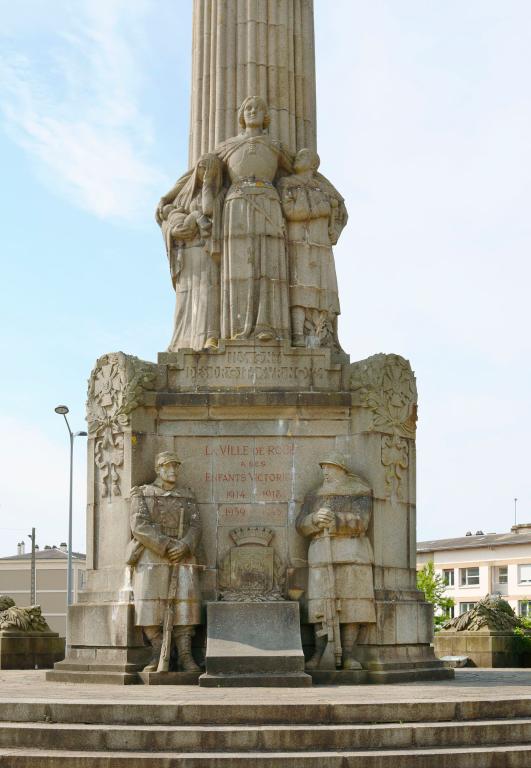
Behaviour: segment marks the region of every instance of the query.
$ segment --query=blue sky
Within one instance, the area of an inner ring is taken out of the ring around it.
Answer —
[[[418,533],[420,539],[461,535],[467,530],[507,531],[513,521],[513,498],[517,496],[519,521],[531,521],[531,475],[527,453],[531,422],[530,410],[531,102],[531,5],[525,0],[363,0],[315,0],[319,153],[323,171],[346,197],[351,219],[335,253],[342,301],[340,336],[353,361],[378,352],[396,352],[410,359],[417,375],[420,399],[418,445]],[[162,239],[152,216],[157,200],[186,168],[191,40],[191,3],[187,0],[20,0],[17,4],[0,0],[1,29],[0,158],[2,170],[2,361],[0,412],[3,436],[0,452],[0,556],[16,552],[16,543],[35,525],[40,546],[66,539],[68,441],[64,424],[52,410],[59,401],[70,405],[72,428],[83,429],[86,381],[96,358],[115,349],[154,360],[171,336],[173,298]],[[75,547],[84,550],[84,444],[76,444]]]

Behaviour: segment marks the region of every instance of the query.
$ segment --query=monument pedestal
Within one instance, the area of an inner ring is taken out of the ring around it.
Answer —
[[[213,604],[236,576],[246,578],[246,561],[261,562],[258,577],[270,591],[298,597],[307,657],[312,652],[313,630],[307,624],[308,541],[294,529],[305,495],[317,484],[321,457],[333,450],[343,453],[372,487],[373,513],[367,534],[372,544],[376,623],[365,626],[358,638],[358,658],[372,681],[436,678],[454,674],[434,657],[432,608],[416,588],[415,437],[416,386],[409,363],[397,355],[378,355],[353,364],[328,349],[296,349],[246,341],[225,341],[217,351],[162,353],[156,365],[117,352],[100,357],[89,381],[88,434],[87,586],[69,613],[69,657],[48,675],[56,679],[139,682],[138,673],[149,660],[150,650],[135,622],[130,568],[124,563],[130,538],[130,488],[153,481],[154,457],[162,450],[176,451],[182,461],[178,481],[194,490],[202,525],[202,544],[197,560],[205,566],[200,575],[202,597],[210,611],[225,610],[228,603]],[[201,685],[220,672],[209,666]],[[252,604],[235,606],[237,611],[257,608]],[[202,633],[198,630],[194,642],[199,648]]]
[[[299,606],[294,600],[273,602],[212,602],[207,605],[207,630],[206,673],[199,678],[199,686],[218,687],[230,686],[293,687],[311,687],[311,677],[304,672],[304,656],[301,644]]]
[[[194,671],[186,672],[182,671],[170,672],[138,672],[138,677],[141,683],[145,685],[193,685],[197,684],[201,673],[200,671]]]
[[[42,632],[20,631],[8,629],[0,632],[0,669],[43,669],[53,667],[55,663],[64,658],[65,650],[65,638],[60,637],[57,632]]]

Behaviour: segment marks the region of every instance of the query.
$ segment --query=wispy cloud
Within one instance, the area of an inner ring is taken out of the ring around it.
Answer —
[[[142,21],[148,11],[145,2],[86,0],[74,5],[57,1],[48,8],[57,21],[53,35],[47,30],[46,49],[33,48],[27,35],[28,52],[21,52],[20,40],[7,40],[1,61],[3,70],[4,96],[0,106],[8,135],[35,160],[45,182],[76,205],[102,218],[118,218],[133,220],[141,211],[150,210],[153,202],[164,183],[164,177],[150,159],[152,132],[150,123],[139,107],[143,82],[142,68],[143,54]]]

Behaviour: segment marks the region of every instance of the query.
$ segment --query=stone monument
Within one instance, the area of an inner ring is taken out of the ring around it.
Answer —
[[[516,616],[510,604],[498,596],[488,595],[479,601],[467,612],[445,622],[434,637],[434,648],[436,655],[444,660],[459,658],[465,659],[468,666],[487,667],[513,667],[528,666],[531,644],[531,633],[522,617]]]
[[[194,0],[190,168],[161,199],[156,212],[165,245],[176,302],[170,345],[153,364],[119,352],[102,355],[90,376],[87,407],[89,463],[87,525],[87,586],[69,612],[69,656],[48,675],[53,679],[151,683],[188,681],[205,662],[201,685],[306,685],[315,682],[391,681],[453,675],[432,652],[432,608],[416,588],[415,495],[416,383],[409,363],[399,356],[380,354],[353,364],[340,345],[336,323],[340,310],[333,250],[348,219],[343,197],[320,171],[316,143],[313,7],[311,0],[270,0],[244,4],[231,0]]]
[[[49,668],[53,667],[55,662],[62,660],[65,654],[65,639],[51,629],[42,615],[40,606],[36,605],[25,607],[16,606],[14,600],[8,596],[0,595],[0,669],[26,669]]]

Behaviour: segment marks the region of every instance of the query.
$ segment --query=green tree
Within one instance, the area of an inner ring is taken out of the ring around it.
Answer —
[[[423,591],[427,601],[434,605],[434,620],[436,629],[449,618],[449,609],[455,605],[454,600],[449,597],[445,597],[446,586],[441,575],[436,574],[433,561],[428,561],[417,573],[417,588]]]

